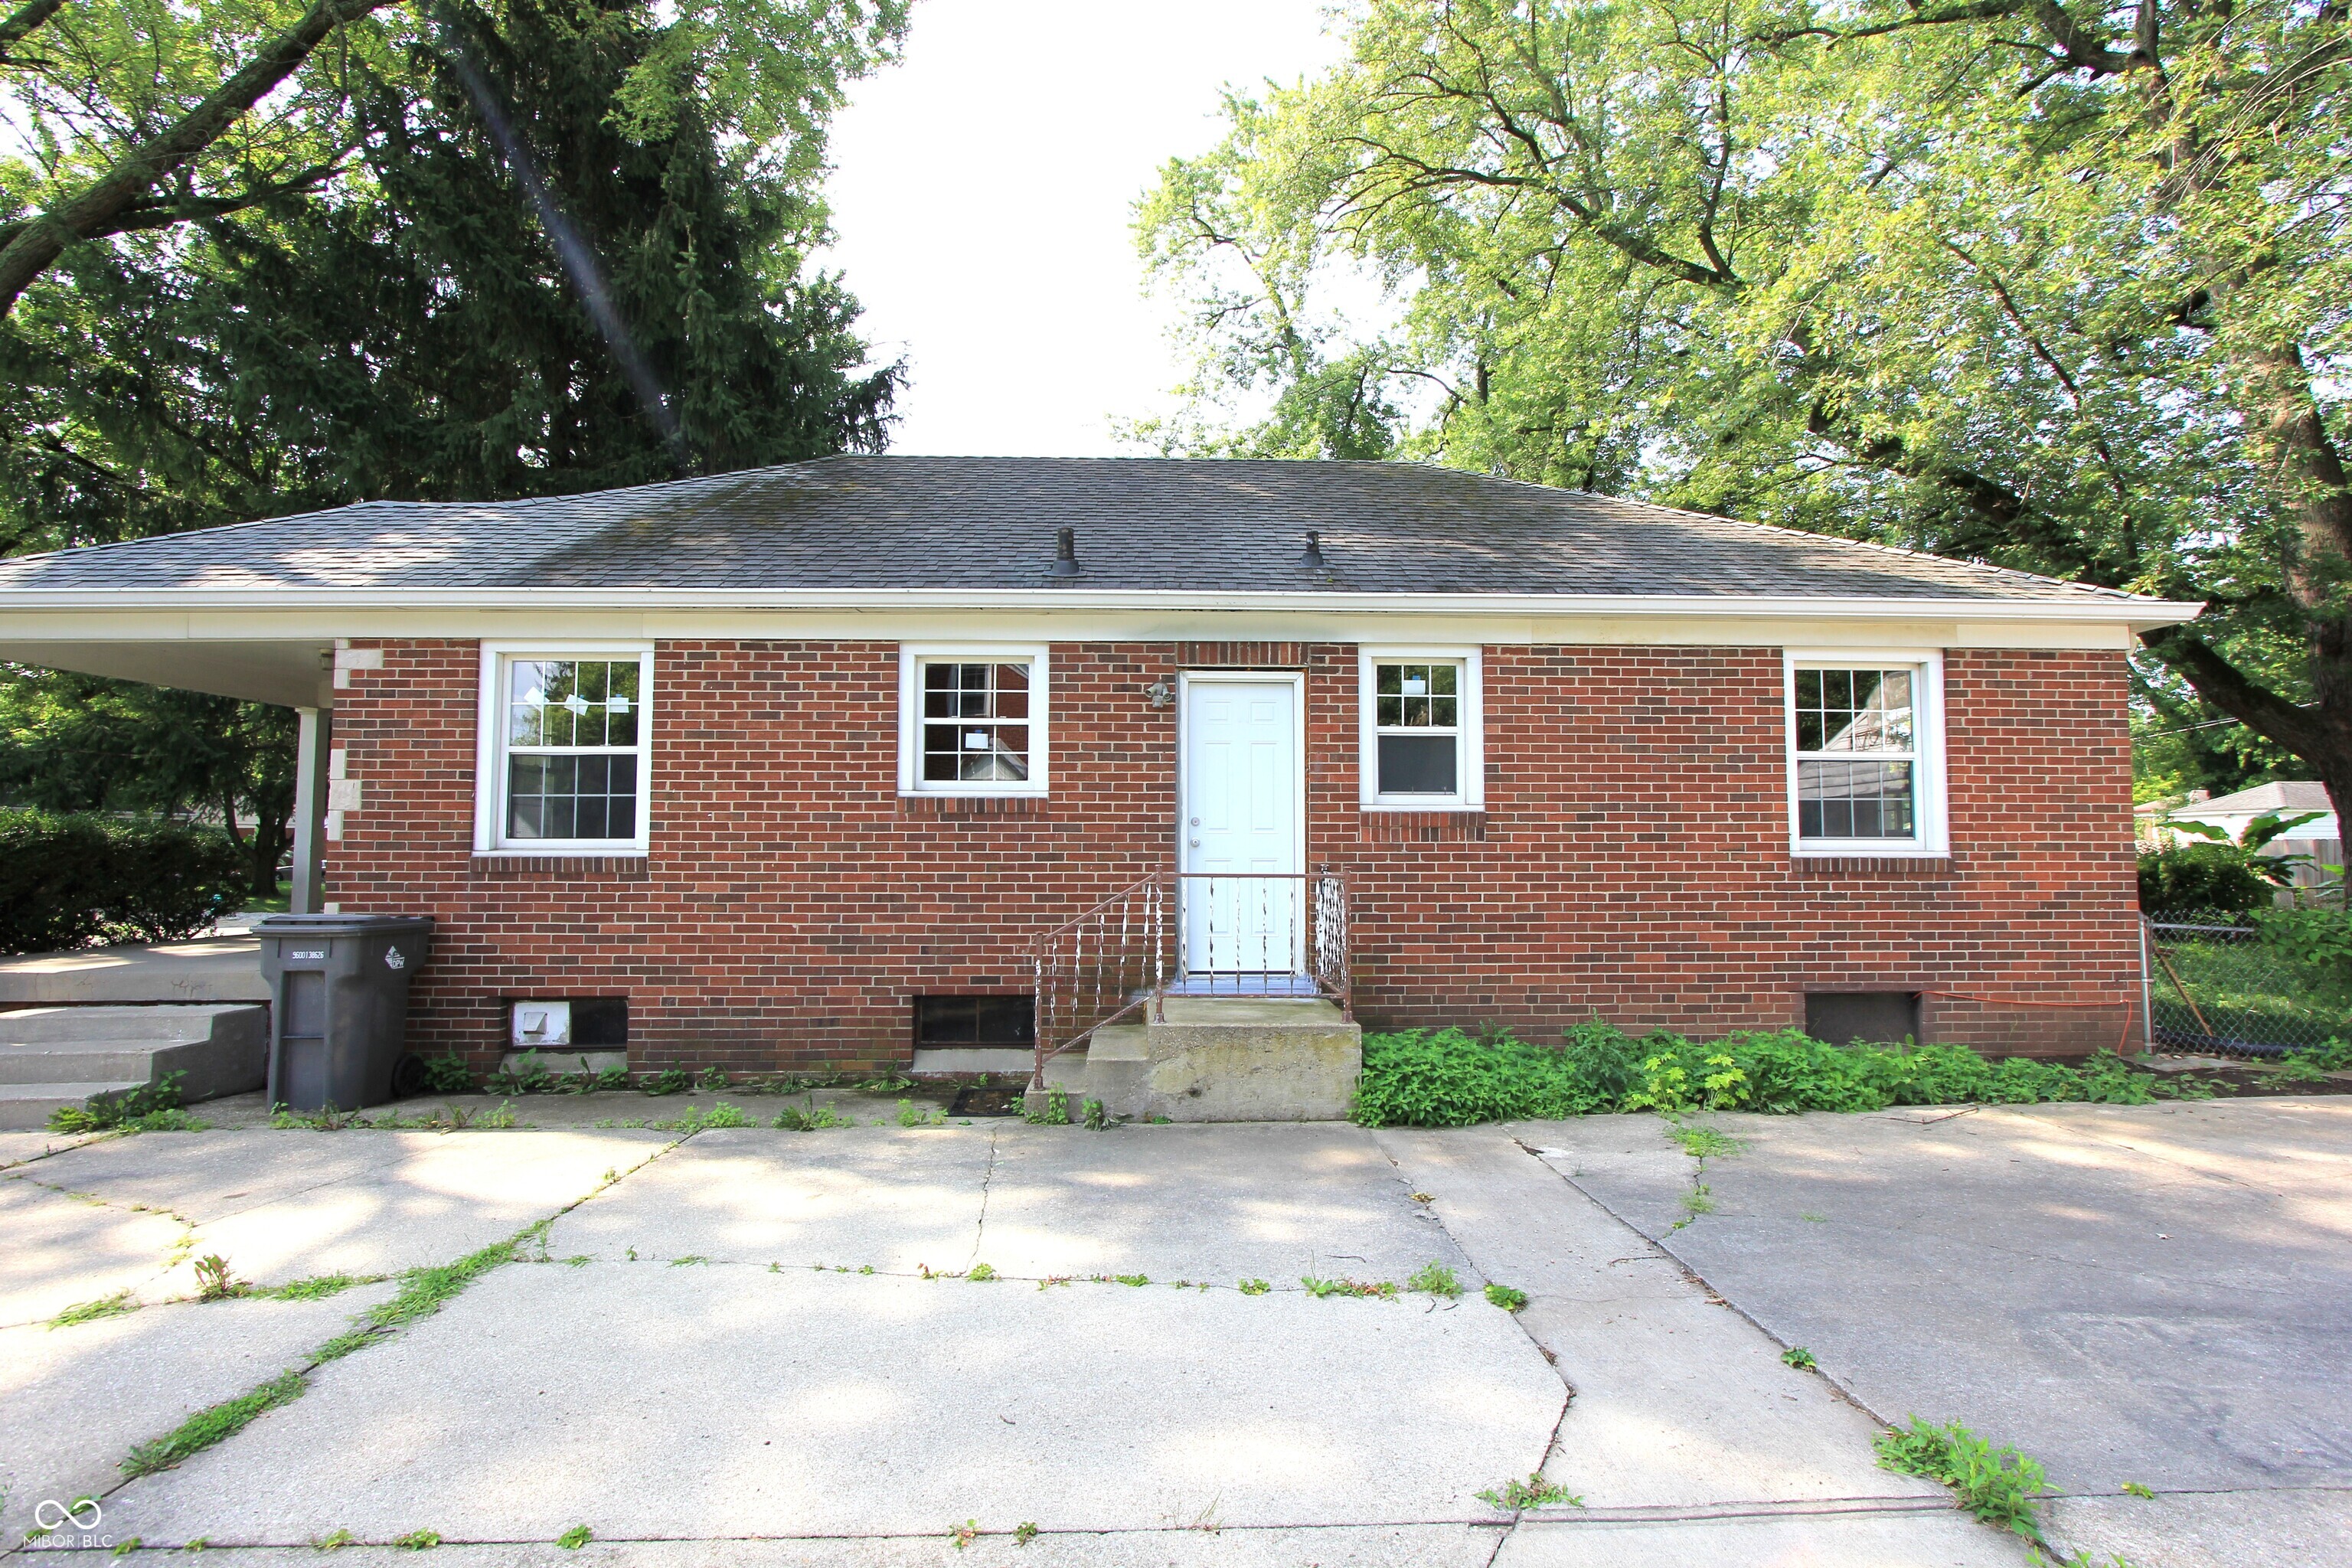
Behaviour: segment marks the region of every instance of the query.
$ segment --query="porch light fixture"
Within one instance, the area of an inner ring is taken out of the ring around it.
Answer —
[[[1148,707],[1157,710],[1170,708],[1173,703],[1173,690],[1166,680],[1158,680],[1144,688]]]
[[[1295,564],[1301,567],[1323,569],[1327,564],[1320,549],[1318,531],[1309,530],[1306,533],[1306,548]]]
[[[1080,574],[1080,567],[1076,554],[1074,528],[1065,526],[1057,531],[1055,557],[1049,574],[1060,578],[1074,577]]]

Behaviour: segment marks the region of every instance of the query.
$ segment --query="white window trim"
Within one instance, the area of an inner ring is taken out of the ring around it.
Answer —
[[[521,856],[549,858],[643,857],[648,853],[652,792],[651,742],[656,715],[653,643],[587,639],[577,641],[485,641],[480,645],[474,853],[478,856]],[[639,670],[636,757],[639,796],[635,835],[631,839],[509,839],[505,833],[508,781],[504,675],[509,664],[520,658],[636,658]]]
[[[1360,803],[1363,809],[1385,811],[1456,811],[1484,809],[1484,767],[1482,649],[1475,647],[1414,647],[1361,646],[1359,650]],[[1459,662],[1463,668],[1459,723],[1460,749],[1456,792],[1449,795],[1381,794],[1379,790],[1377,708],[1375,700],[1376,665],[1382,662]]]
[[[1942,652],[1927,649],[1851,647],[1842,649],[1784,649],[1783,714],[1788,835],[1791,855],[1797,858],[1944,858],[1949,854]],[[1915,710],[1916,835],[1906,839],[1803,839],[1800,836],[1795,675],[1800,665],[1855,668],[1913,667],[1917,673]]]
[[[899,671],[898,795],[988,797],[1043,797],[1049,794],[1050,680],[1047,646],[1040,644],[901,644]],[[923,781],[920,776],[922,700],[919,670],[924,662],[1003,662],[1020,659],[1031,664],[1029,778],[1024,781]]]

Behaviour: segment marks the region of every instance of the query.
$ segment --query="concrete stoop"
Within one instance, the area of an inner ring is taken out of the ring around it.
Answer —
[[[93,1095],[135,1089],[178,1071],[182,1100],[189,1103],[263,1088],[269,1031],[267,1007],[237,1004],[37,1007],[0,1014],[0,1130],[37,1130],[58,1106],[79,1106]]]
[[[1168,997],[1161,1018],[1100,1028],[1092,1036],[1082,1061],[1067,1055],[1048,1065],[1048,1089],[1028,1091],[1032,1111],[1042,1110],[1052,1086],[1065,1088],[1074,1121],[1084,1100],[1097,1100],[1116,1119],[1194,1122],[1343,1120],[1351,1105],[1361,1062],[1361,1031],[1327,1000]]]

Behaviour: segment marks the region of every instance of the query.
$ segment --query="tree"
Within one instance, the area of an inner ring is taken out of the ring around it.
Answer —
[[[1913,546],[2210,605],[2198,625],[2152,635],[2150,679],[2174,681],[2305,762],[2341,805],[2352,804],[2352,502],[2341,460],[2347,259],[2347,10],[2336,0],[2066,7],[2056,0],[1757,0],[1575,4],[1561,0],[1373,0],[1356,25],[1352,59],[1319,81],[1234,102],[1225,147],[1170,169],[1141,214],[1146,255],[1198,295],[1203,268],[1247,294],[1255,287],[1229,258],[1279,253],[1295,279],[1352,263],[1396,290],[1403,325],[1376,344],[1391,388],[1428,387],[1399,453]],[[1234,342],[1231,308],[1200,314],[1208,383]]]
[[[58,672],[20,670],[0,685],[0,803],[57,812],[132,811],[166,816],[216,816],[247,856],[250,893],[259,900],[277,896],[277,867],[288,850],[293,796],[293,713],[282,708]]]
[[[24,0],[0,22],[0,60],[33,154],[0,179],[12,209],[0,229],[0,317],[73,245],[130,232],[163,229],[318,190],[339,175],[350,149],[349,94],[372,60],[396,59],[463,10],[425,0],[413,16],[395,0],[213,0],[191,7],[162,0]],[[663,134],[689,103],[730,139],[807,151],[848,79],[885,56],[904,30],[906,0],[797,5],[786,0],[686,0],[635,63],[614,99],[618,121],[639,134]],[[258,122],[250,111],[268,99],[271,111]]]

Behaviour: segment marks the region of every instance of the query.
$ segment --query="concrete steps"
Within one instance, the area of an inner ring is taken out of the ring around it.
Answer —
[[[267,1007],[229,1003],[36,1007],[0,1014],[0,1130],[39,1129],[58,1106],[79,1106],[94,1095],[139,1088],[178,1071],[184,1104],[259,1089],[264,1085],[268,1034]]]
[[[1048,1065],[1048,1085],[1066,1089],[1074,1120],[1084,1099],[1098,1100],[1114,1118],[1182,1121],[1315,1121],[1345,1119],[1351,1105],[1361,1060],[1361,1029],[1321,999],[1170,996],[1163,1001],[1164,1016],[1097,1029],[1082,1059],[1072,1052]],[[1042,1110],[1044,1096],[1033,1089],[1030,1097]]]

